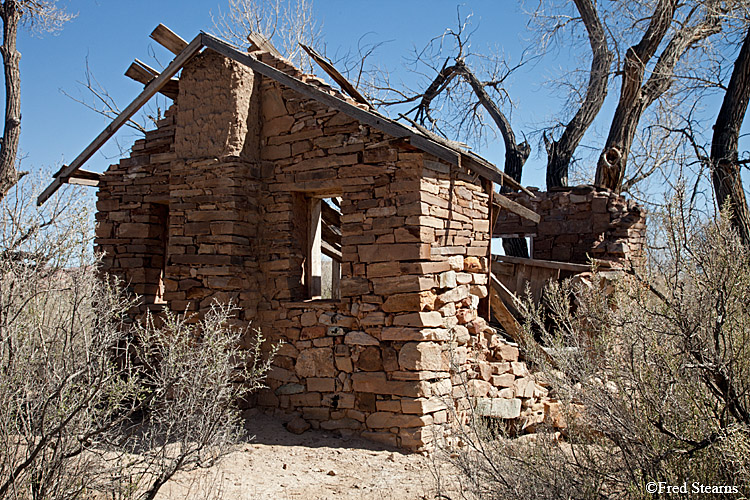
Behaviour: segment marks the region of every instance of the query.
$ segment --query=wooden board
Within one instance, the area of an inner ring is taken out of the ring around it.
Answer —
[[[250,32],[247,36],[247,40],[251,43],[251,49],[256,50],[261,50],[269,53],[279,58],[283,58],[282,54],[279,52],[271,42],[259,33]]]
[[[515,317],[510,312],[496,291],[491,287],[490,291],[491,313],[500,324],[508,335],[515,341],[519,343],[522,339],[521,328]]]
[[[168,50],[178,56],[188,45],[188,42],[183,39],[163,24],[159,24],[153,31],[150,36],[150,37]]]
[[[341,87],[341,89],[356,101],[369,106],[373,107],[346,78],[327,60],[322,56],[316,52],[313,48],[301,43],[299,44],[311,58],[315,62]]]
[[[141,61],[136,59],[128,68],[125,73],[126,76],[144,85],[148,85],[153,79],[160,75],[158,72]],[[173,100],[176,99],[179,91],[179,80],[175,78],[171,78],[158,92]]]
[[[591,271],[591,266],[589,265],[557,261],[553,261],[538,259],[533,259],[509,256],[501,255],[493,255],[493,262],[501,262],[526,265],[545,268],[578,272],[578,273]],[[611,263],[604,261],[595,261],[596,264],[604,268],[611,268]]]
[[[499,193],[493,192],[493,202],[502,207],[515,213],[520,216],[532,221],[536,223],[540,222],[541,218],[537,213],[513,201]]]

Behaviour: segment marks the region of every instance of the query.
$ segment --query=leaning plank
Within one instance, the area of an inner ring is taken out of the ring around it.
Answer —
[[[303,49],[341,88],[345,92],[356,101],[369,106],[373,107],[346,78],[326,59],[311,47],[301,43],[298,43]]]
[[[501,297],[503,290],[515,298],[513,294],[505,289],[500,281],[495,276],[491,274],[491,285],[490,290],[491,312],[500,323],[511,338],[526,350],[530,354],[537,359],[543,358],[550,365],[555,366],[554,360],[548,353],[533,337],[523,334],[523,330],[514,316],[506,306],[506,302]]]
[[[491,313],[512,339],[520,344],[522,337],[521,327],[505,305],[493,287],[490,291],[491,309]]]
[[[330,244],[327,241],[323,240],[321,242],[321,251],[322,253],[335,261],[342,262],[342,253],[340,249]]]
[[[153,31],[150,36],[154,40],[161,45],[176,55],[179,55],[188,45],[187,41],[186,41],[163,24],[159,24]]]
[[[37,203],[41,205],[65,183],[71,175],[79,168],[108,140],[114,135],[119,128],[123,125],[181,69],[185,62],[195,55],[202,47],[200,34],[167,66],[163,72],[148,85],[139,96],[98,135],[86,149],[75,158],[71,164],[62,168],[57,174],[53,181],[38,198]]]
[[[539,224],[541,218],[537,213],[523,206],[496,192],[494,192],[492,198],[494,203],[518,215]]]
[[[202,33],[203,42],[206,47],[249,67],[262,75],[270,78],[308,97],[316,100],[332,108],[336,109],[361,122],[396,138],[408,138],[412,145],[453,165],[460,165],[461,157],[460,153],[433,141],[388,118],[363,109],[318,89],[284,73],[258,60],[250,54],[246,54],[236,49],[224,42],[208,34]],[[491,177],[487,178],[496,182],[505,175],[495,169]],[[476,170],[474,171],[483,176],[485,171]],[[472,170],[472,163],[467,167]]]

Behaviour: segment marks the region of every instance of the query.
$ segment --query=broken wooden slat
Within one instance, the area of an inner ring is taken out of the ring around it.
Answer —
[[[373,107],[346,78],[325,58],[312,48],[304,44],[300,43],[299,44],[311,58],[315,62],[340,86],[340,88],[356,101],[369,106]]]
[[[98,187],[100,183],[100,180],[89,179],[83,178],[71,177],[68,179],[68,183],[74,185],[78,185],[90,187]]]
[[[518,215],[536,223],[540,222],[541,218],[537,213],[523,206],[496,192],[493,192],[492,201],[496,204]]]
[[[163,24],[160,23],[151,33],[150,37],[168,50],[178,56],[188,45],[188,42],[183,39]]]
[[[94,139],[85,150],[76,157],[70,165],[63,167],[53,181],[38,198],[37,203],[41,205],[65,183],[71,175],[79,168],[123,125],[180,70],[186,61],[195,55],[202,47],[202,36],[198,35],[167,67],[160,75],[147,85],[143,92]]]
[[[101,173],[80,169],[79,169],[69,177],[80,179],[96,180],[97,182],[102,177]],[[58,173],[53,174],[53,177],[58,177],[60,172],[56,172]],[[64,164],[63,168],[67,166]]]
[[[141,61],[136,59],[128,68],[125,73],[126,76],[144,85],[148,84],[155,78],[159,76],[158,72]],[[177,97],[179,90],[179,79],[173,78],[163,86],[159,91],[160,93],[173,100]]]
[[[247,35],[247,39],[251,44],[250,50],[261,50],[269,53],[279,58],[283,59],[282,55],[269,40],[259,33],[251,32]]]

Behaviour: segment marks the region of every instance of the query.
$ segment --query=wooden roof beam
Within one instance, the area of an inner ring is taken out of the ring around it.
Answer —
[[[153,31],[150,35],[151,38],[158,43],[177,56],[188,46],[188,42],[183,39],[163,24],[160,23]]]
[[[128,67],[125,73],[126,76],[144,85],[148,85],[153,79],[159,76],[159,72],[137,59]],[[165,84],[163,88],[158,92],[173,100],[177,97],[179,90],[179,79],[173,78]]]

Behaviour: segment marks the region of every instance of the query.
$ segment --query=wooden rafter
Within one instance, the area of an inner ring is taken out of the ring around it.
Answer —
[[[153,79],[159,76],[159,72],[141,61],[137,59],[135,59],[128,68],[125,73],[126,76],[144,85],[148,85]],[[173,100],[177,97],[179,90],[179,80],[173,77],[170,81],[166,82],[164,86],[158,92]]]

